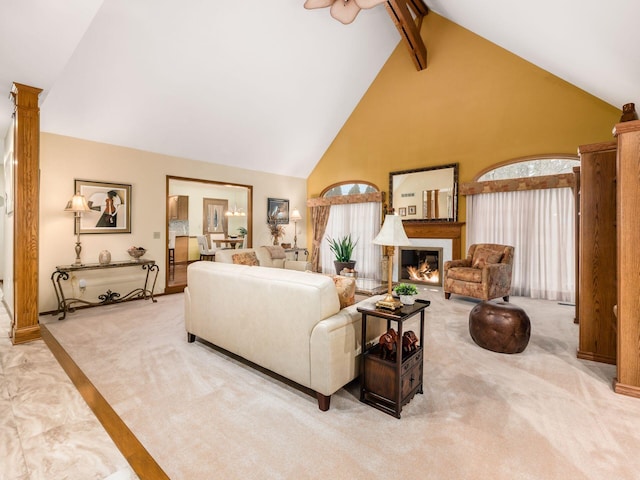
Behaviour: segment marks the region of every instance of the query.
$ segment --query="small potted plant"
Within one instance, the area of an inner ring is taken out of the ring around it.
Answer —
[[[240,237],[245,237],[248,233],[248,232],[247,228],[243,227],[238,227],[240,228],[237,228]]]
[[[401,302],[406,305],[411,305],[415,303],[415,298],[418,293],[418,291],[415,285],[406,283],[400,283],[394,289],[397,294],[400,298]]]
[[[337,239],[327,238],[331,250],[335,257],[334,265],[335,265],[337,275],[345,268],[352,270],[354,269],[356,261],[351,259],[352,252],[357,243],[357,239],[354,243],[350,234]]]

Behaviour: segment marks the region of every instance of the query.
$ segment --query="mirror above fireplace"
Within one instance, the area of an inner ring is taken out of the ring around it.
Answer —
[[[391,206],[396,214],[400,216],[403,221],[427,221],[436,222],[449,221],[453,222],[457,221],[457,211],[458,163],[410,170],[390,172],[389,177],[389,194]]]

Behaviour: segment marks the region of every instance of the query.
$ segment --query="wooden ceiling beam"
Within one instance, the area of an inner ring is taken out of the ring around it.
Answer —
[[[395,25],[408,48],[413,61],[419,71],[426,68],[427,60],[427,51],[420,35],[420,29],[423,17],[428,13],[428,9],[423,0],[388,0],[385,5],[388,13]]]

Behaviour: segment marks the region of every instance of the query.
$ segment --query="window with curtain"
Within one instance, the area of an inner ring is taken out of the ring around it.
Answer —
[[[547,188],[543,186],[538,188],[471,194],[467,195],[467,244],[484,243],[495,243],[513,245],[515,250],[511,295],[571,302],[575,302],[575,208],[573,191],[570,187],[556,188]],[[483,174],[480,179],[502,179],[515,178],[519,175],[538,176],[547,179],[542,185],[552,183],[549,178],[557,178],[580,163],[574,159],[548,159],[544,158],[517,162]],[[484,184],[490,190],[490,181]]]
[[[356,262],[355,268],[359,277],[380,280],[381,248],[371,243],[380,230],[381,220],[381,212],[380,203],[368,202],[366,203],[342,204],[331,206],[329,217],[325,233],[325,238],[339,238],[350,233],[352,239],[357,241],[352,257]],[[335,273],[333,262],[335,258],[329,247],[328,242],[322,241],[320,254],[322,273]]]
[[[573,302],[575,298],[575,250],[574,199],[570,188],[552,189],[493,193],[474,195],[467,198],[467,241],[469,245],[477,243],[495,243],[515,246],[511,295]]]
[[[334,257],[326,238],[339,239],[347,235],[351,235],[352,240],[357,242],[351,258],[356,261],[355,268],[360,278],[381,279],[381,249],[371,243],[379,231],[381,224],[381,207],[384,195],[375,185],[361,181],[349,181],[329,186],[321,194],[319,198],[308,200],[307,205],[315,211],[328,208],[328,214],[318,214],[318,218],[314,222],[314,243],[312,255],[313,268],[325,273],[335,273]]]

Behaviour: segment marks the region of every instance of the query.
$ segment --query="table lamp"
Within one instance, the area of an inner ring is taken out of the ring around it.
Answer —
[[[67,212],[73,212],[75,219],[75,230],[77,237],[75,248],[76,255],[75,264],[80,266],[81,262],[80,256],[81,252],[80,233],[80,217],[83,212],[91,211],[84,196],[76,193],[68,203],[64,211]]]
[[[384,223],[379,233],[373,241],[376,244],[385,246],[385,254],[389,256],[388,263],[388,291],[385,298],[376,302],[376,307],[394,310],[402,307],[402,303],[393,297],[392,290],[392,266],[395,247],[400,246],[407,246],[411,245],[403,227],[402,221],[400,217],[394,214],[386,215]]]
[[[294,222],[294,244],[293,248],[297,248],[297,221],[300,221],[302,218],[300,212],[295,207],[292,211],[290,216],[290,220]]]

